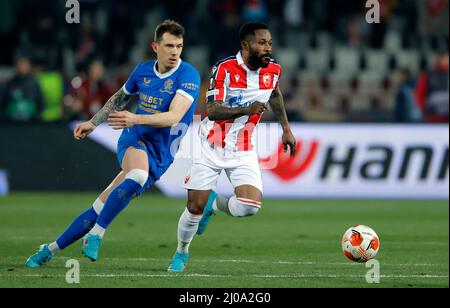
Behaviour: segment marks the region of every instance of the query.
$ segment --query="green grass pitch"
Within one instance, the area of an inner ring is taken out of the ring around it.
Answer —
[[[301,200],[295,201],[265,200],[262,211],[254,217],[238,219],[219,214],[214,218],[205,234],[195,238],[191,246],[191,260],[185,273],[176,275],[167,273],[167,268],[176,246],[176,226],[186,201],[148,194],[133,201],[111,226],[106,234],[99,261],[94,263],[82,257],[79,242],[58,254],[52,262],[40,269],[28,270],[24,264],[25,260],[42,243],[53,241],[78,214],[89,206],[97,196],[93,194],[14,194],[0,199],[0,287],[104,287],[235,288],[361,287],[449,287],[449,201],[321,201]],[[364,264],[353,263],[344,257],[339,243],[345,230],[356,223],[370,225],[380,236],[380,249],[377,257],[381,275],[379,284],[367,284],[365,277],[368,270]],[[66,284],[66,262],[70,259],[77,259],[80,265],[80,284]]]

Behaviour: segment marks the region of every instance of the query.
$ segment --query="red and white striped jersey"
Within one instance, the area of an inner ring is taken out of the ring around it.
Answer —
[[[241,51],[236,56],[230,57],[217,63],[213,68],[210,88],[207,94],[207,103],[211,103],[215,101],[223,102],[224,106],[231,108],[245,107],[251,105],[256,102],[268,103],[273,91],[278,89],[282,71],[281,66],[272,59],[267,68],[261,68],[256,71],[249,70],[242,58]],[[254,151],[255,143],[253,131],[260,120],[260,115],[256,114],[251,116],[244,116],[232,120],[220,121],[212,121],[208,118],[203,119],[200,129],[200,137],[215,146],[233,151]]]

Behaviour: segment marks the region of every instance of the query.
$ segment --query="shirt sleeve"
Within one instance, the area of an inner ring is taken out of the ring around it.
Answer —
[[[225,81],[227,73],[225,68],[223,64],[213,66],[212,72],[212,76],[210,80],[210,84],[209,89],[207,93],[207,102],[212,103],[216,101],[225,101],[226,95],[226,86]]]
[[[282,70],[281,66],[279,66],[279,70],[276,78],[276,81],[274,89],[277,90],[279,90],[279,82],[281,78],[283,73]]]
[[[133,71],[129,77],[129,78],[123,87],[123,91],[126,92],[124,93],[130,96],[133,95],[137,95],[139,92],[139,88],[137,82],[137,78],[140,65],[138,65]]]
[[[181,95],[187,98],[192,102],[196,101],[198,98],[200,91],[200,82],[201,82],[199,73],[194,69],[190,69],[185,72],[184,72],[181,77],[178,88],[176,92],[176,93]]]

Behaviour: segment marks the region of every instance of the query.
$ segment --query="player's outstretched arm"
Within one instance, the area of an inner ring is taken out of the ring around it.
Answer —
[[[172,101],[168,112],[148,115],[140,115],[131,113],[127,111],[118,112],[114,112],[109,115],[108,120],[109,125],[114,129],[122,129],[131,127],[135,125],[143,125],[158,128],[162,128],[171,127],[178,124],[192,105],[193,101],[180,94],[176,94]]]
[[[89,121],[78,124],[74,130],[73,134],[75,139],[80,140],[86,137],[95,130],[96,127],[106,121],[110,113],[117,111],[123,110],[130,100],[131,100],[132,96],[127,95],[122,88],[111,97],[101,110],[96,113],[93,118]]]
[[[222,105],[222,103],[216,100],[215,102],[207,104],[207,114],[209,119],[213,121],[232,120],[244,116],[248,115],[257,114],[262,115],[265,110],[267,110],[267,105],[259,102],[254,103],[250,106],[246,107],[230,108]]]
[[[284,149],[286,153],[289,145],[291,156],[295,156],[296,152],[296,142],[295,138],[292,133],[287,116],[281,91],[278,89],[273,91],[269,103],[272,110],[275,114],[283,129],[283,134],[282,141],[284,145]]]

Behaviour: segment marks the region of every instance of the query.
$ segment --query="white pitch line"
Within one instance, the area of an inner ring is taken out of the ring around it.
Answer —
[[[296,265],[333,265],[356,266],[360,265],[363,263],[347,262],[324,262],[302,261],[285,261],[281,260],[277,261],[252,260],[244,259],[213,259],[215,260],[207,259],[195,259],[194,262],[211,263],[211,262],[226,263],[235,263],[258,264],[263,264]],[[150,262],[170,262],[172,259],[148,258],[104,258],[104,260],[108,260],[112,261],[117,260],[131,261]],[[417,263],[413,264],[405,263],[382,263],[382,265],[387,266],[415,266],[419,267],[422,266],[441,266],[445,264],[427,263]]]
[[[208,274],[89,274],[85,275],[80,275],[80,278],[153,278],[178,278],[182,277],[191,278],[247,278],[274,279],[294,279],[327,278],[364,278],[364,275],[316,275],[312,274],[286,275],[261,274],[247,275],[230,275]],[[380,275],[381,279],[417,278],[424,279],[449,278],[449,275]],[[9,278],[21,276],[23,277],[38,278],[44,277],[47,278],[64,278],[66,275],[25,274],[27,275],[0,275],[0,277],[4,277]]]
[[[324,262],[302,261],[287,261],[281,260],[269,261],[259,260],[237,259],[194,259],[193,262],[208,263],[216,262],[219,263],[234,263],[257,264],[289,265],[331,265],[354,266],[359,266],[364,263],[348,262]],[[172,259],[150,258],[124,258],[118,257],[116,258],[102,258],[102,260],[107,261],[117,261],[140,262],[162,262],[169,263]],[[381,263],[381,265],[386,266],[393,266],[406,267],[410,266],[421,267],[427,267],[440,266],[447,265],[447,263]],[[78,258],[62,257],[55,257],[54,260],[63,260],[76,259]],[[3,259],[15,259],[19,257],[11,257],[10,256]],[[20,257],[26,261],[27,257]]]
[[[238,259],[194,259],[193,262],[208,263],[216,262],[219,263],[233,263],[256,264],[288,265],[329,265],[352,266],[360,266],[364,263],[348,262],[325,262],[303,261],[287,261],[283,260],[273,261]],[[150,258],[145,258],[141,257],[137,258],[124,258],[118,257],[110,258],[102,258],[102,260],[107,261],[117,261],[140,262],[162,262],[169,263],[172,259]],[[444,263],[381,263],[381,265],[386,266],[391,266],[408,267],[412,266],[417,267],[430,267],[448,265]],[[56,257],[53,259],[59,260],[63,260],[76,259],[78,258],[62,257]],[[14,259],[18,258],[27,259],[27,257],[6,257],[3,259]]]

